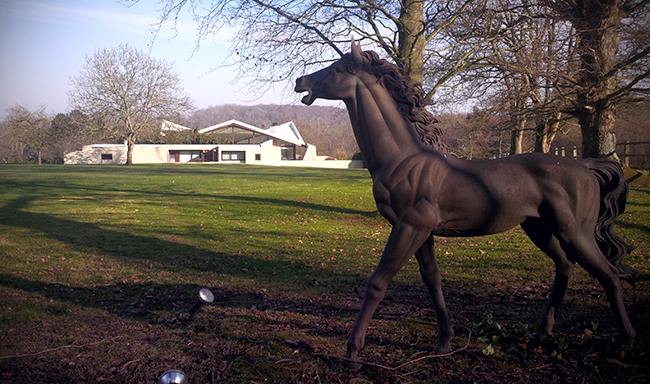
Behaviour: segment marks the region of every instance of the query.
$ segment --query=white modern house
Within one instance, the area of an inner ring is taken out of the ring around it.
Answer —
[[[231,164],[238,163],[284,166],[304,166],[334,168],[362,168],[362,161],[340,161],[327,156],[317,156],[316,147],[305,142],[292,121],[264,129],[235,120],[229,120],[197,131],[201,133],[221,138],[221,142],[227,144],[135,144],[133,151],[133,164],[156,163],[185,163],[190,162]],[[69,153],[65,155],[65,164],[124,164],[126,160],[126,144],[95,144],[85,146],[79,151]],[[163,135],[165,132],[191,130],[187,127],[164,120],[161,128]],[[298,155],[298,147],[304,148],[304,155]]]

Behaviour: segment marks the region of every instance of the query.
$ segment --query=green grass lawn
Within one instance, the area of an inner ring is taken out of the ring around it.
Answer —
[[[93,382],[152,383],[167,369],[180,368],[190,375],[190,383],[229,382],[468,382],[472,381],[531,382],[596,382],[617,379],[632,382],[650,381],[648,353],[650,320],[649,308],[650,189],[634,189],[616,230],[637,248],[626,261],[640,272],[638,287],[624,286],[625,301],[639,340],[635,349],[618,347],[613,317],[599,284],[578,267],[572,281],[553,337],[537,335],[533,325],[542,309],[553,278],[553,264],[517,229],[495,236],[438,240],[437,247],[449,309],[457,335],[454,348],[463,348],[472,329],[469,347],[449,357],[427,359],[395,371],[370,366],[355,374],[344,369],[335,357],[344,354],[345,340],[358,311],[366,282],[379,258],[391,227],[377,214],[371,194],[371,180],[366,170],[334,170],[236,165],[176,164],[124,166],[62,166],[0,165],[0,379],[17,383]],[[426,353],[435,345],[435,316],[413,258],[395,278],[371,325],[362,357],[371,363],[393,367]],[[190,320],[187,315],[201,286],[213,290],[216,302]]]

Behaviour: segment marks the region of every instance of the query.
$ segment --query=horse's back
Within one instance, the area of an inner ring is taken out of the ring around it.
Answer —
[[[445,180],[441,182],[441,195],[447,196],[448,206],[443,211],[448,211],[450,216],[464,212],[473,214],[474,221],[483,220],[482,226],[485,232],[494,233],[509,229],[532,217],[552,219],[562,225],[570,225],[577,219],[581,221],[593,221],[597,217],[599,201],[599,185],[594,175],[582,162],[547,154],[531,153],[490,160],[466,160],[449,157],[450,170]]]
[[[576,188],[597,186],[597,180],[587,165],[581,161],[542,153],[528,153],[524,154],[513,155],[498,159],[484,160],[470,160],[450,162],[459,171],[474,175],[488,185],[510,185],[515,186],[523,192],[527,187],[533,190],[548,188],[560,188],[565,190],[569,193]]]

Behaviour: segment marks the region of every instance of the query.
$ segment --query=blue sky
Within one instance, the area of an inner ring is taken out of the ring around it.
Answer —
[[[86,56],[92,56],[97,49],[117,47],[124,43],[149,53],[154,58],[173,62],[183,82],[184,89],[194,100],[198,108],[223,104],[290,104],[298,102],[299,95],[283,94],[280,88],[259,98],[243,91],[243,82],[232,84],[235,75],[230,68],[213,69],[224,61],[228,46],[228,31],[224,30],[215,38],[202,42],[198,51],[194,52],[196,27],[190,20],[179,20],[177,35],[171,29],[171,25],[166,25],[152,45],[151,25],[157,21],[157,6],[153,0],[143,0],[129,8],[113,0],[0,0],[0,94],[0,117],[6,116],[6,109],[19,104],[33,111],[43,105],[47,113],[53,114],[68,111],[69,78],[80,73]]]

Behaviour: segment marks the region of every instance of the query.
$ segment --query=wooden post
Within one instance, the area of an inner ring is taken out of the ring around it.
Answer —
[[[624,159],[624,163],[626,167],[629,167],[629,153],[630,145],[629,141],[626,141],[624,147],[623,155]]]

